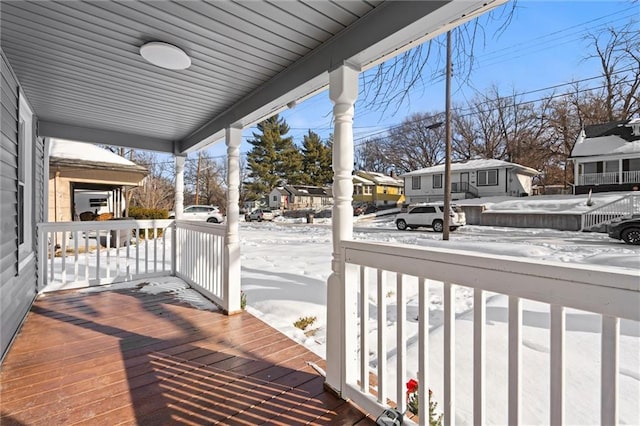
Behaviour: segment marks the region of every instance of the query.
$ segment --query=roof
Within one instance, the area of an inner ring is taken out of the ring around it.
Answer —
[[[608,155],[629,154],[640,154],[640,131],[633,132],[632,126],[636,126],[640,129],[640,117],[635,119],[588,126],[586,126],[579,136],[571,153],[571,158]]]
[[[539,174],[537,170],[518,164],[496,159],[482,159],[480,160],[471,160],[464,162],[451,164],[451,172],[467,171],[502,168],[513,168],[517,169],[519,173],[533,176]],[[445,164],[429,167],[409,172],[402,175],[399,177],[416,176],[440,173],[444,173]]]
[[[286,185],[284,188],[288,191],[295,196],[304,196],[327,197],[332,197],[332,192],[330,187],[323,187],[303,185]]]
[[[387,175],[382,173],[377,172],[361,171],[357,171],[356,175],[369,180],[378,185],[397,186],[403,186],[404,184],[403,180],[398,178]]]
[[[341,1],[333,0],[214,1],[210,0],[144,1],[69,1],[2,1],[0,36],[1,47],[39,121],[38,129],[41,136],[182,154],[196,150],[224,138],[225,129],[230,126],[247,127],[328,87],[329,72],[345,64],[357,69],[365,70],[424,41],[434,37],[501,4],[507,0],[423,1],[360,0]],[[191,67],[179,71],[159,68],[145,61],[139,53],[140,46],[152,41],[162,41],[181,48],[191,59]]]
[[[110,151],[89,143],[86,143],[56,139],[52,139],[49,148],[49,162],[52,164],[67,164],[75,166],[98,167],[113,169],[122,169],[142,171],[147,172],[146,168],[124,158]]]

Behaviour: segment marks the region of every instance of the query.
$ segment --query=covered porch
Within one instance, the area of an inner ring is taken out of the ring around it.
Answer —
[[[599,409],[601,424],[617,424],[621,397],[618,391],[620,324],[640,321],[640,274],[603,268],[542,264],[458,251],[355,242],[352,221],[353,120],[360,73],[499,5],[505,1],[435,1],[287,2],[284,8],[276,2],[137,2],[6,2],[2,4],[2,79],[13,84],[2,88],[3,125],[3,160],[12,167],[3,182],[3,222],[2,320],[11,319],[11,328],[3,329],[2,422],[49,423],[50,417],[61,422],[71,418],[96,424],[95,418],[126,423],[193,422],[254,423],[337,422],[366,424],[390,404],[406,410],[405,383],[412,368],[421,384],[429,384],[429,285],[442,282],[445,292],[442,408],[446,424],[454,424],[461,414],[456,408],[455,291],[460,286],[475,292],[472,396],[464,399],[473,406],[473,423],[484,424],[487,415],[486,318],[485,301],[488,293],[499,293],[508,298],[508,399],[502,405],[510,424],[520,424],[528,399],[522,395],[523,299],[532,300],[550,308],[550,423],[565,422],[565,320],[568,310],[581,309],[599,318],[601,372]],[[327,354],[325,363],[241,311],[239,223],[240,145],[246,128],[327,88],[334,104],[332,273],[327,282]],[[38,157],[51,137],[151,150],[175,155],[176,220],[46,223],[45,159]],[[185,155],[224,139],[227,149],[227,222],[222,225],[182,222]],[[148,294],[135,287],[88,293],[47,292],[70,285],[100,290],[105,285],[144,279],[152,282],[166,276],[177,277],[217,304],[226,315],[190,308],[170,294]],[[156,40],[186,49],[193,65],[187,70],[161,69],[141,59],[139,47]],[[408,282],[420,288],[417,321],[420,351],[417,365],[407,365],[405,288]],[[23,105],[33,113],[33,138],[22,138],[22,122],[17,119]],[[371,414],[368,418],[341,400],[323,393],[322,385]],[[399,319],[392,334],[384,327],[390,311]],[[35,183],[18,179],[23,174],[18,165],[27,165]],[[325,378],[305,362],[310,360],[325,368]],[[391,290],[400,300],[394,307],[385,301]],[[420,407],[428,407],[428,392],[420,392]],[[50,243],[54,234],[62,235],[60,247]],[[25,139],[35,150],[22,151]],[[428,424],[428,416],[420,414],[420,424]],[[387,363],[388,354],[394,354],[395,364]],[[69,405],[53,404],[55,397]]]

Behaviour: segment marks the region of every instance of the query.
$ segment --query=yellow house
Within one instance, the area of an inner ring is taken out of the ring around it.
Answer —
[[[402,179],[376,172],[358,171],[353,176],[354,191],[353,192],[353,200],[354,204],[364,204],[362,203],[372,204],[378,207],[381,206],[396,205],[405,201],[404,190],[404,183]]]

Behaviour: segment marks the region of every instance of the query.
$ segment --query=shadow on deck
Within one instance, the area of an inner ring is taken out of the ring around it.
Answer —
[[[1,425],[20,424],[263,424],[372,424],[376,423],[353,406],[323,389],[324,378],[307,364],[312,362],[322,365],[324,360],[248,313],[226,316],[216,311],[195,308],[186,303],[173,292],[147,291],[141,286],[94,292],[75,290],[48,294],[36,300],[18,337],[3,363],[0,375],[0,421]]]

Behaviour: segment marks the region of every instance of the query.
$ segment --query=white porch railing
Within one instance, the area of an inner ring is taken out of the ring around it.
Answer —
[[[114,220],[112,221],[55,222],[39,223],[37,227],[39,242],[39,276],[38,291],[51,291],[63,288],[100,285],[148,277],[172,274],[174,258],[171,253],[171,240],[173,236],[173,220]]]
[[[488,401],[495,412],[497,402],[504,412],[498,423],[521,424],[523,413],[544,404],[548,417],[535,423],[565,424],[565,412],[566,401],[580,401],[579,407],[588,396],[596,408],[599,394],[600,417],[591,422],[612,425],[618,422],[620,400],[627,396],[617,388],[622,368],[619,364],[619,350],[629,350],[628,346],[620,347],[621,320],[625,329],[637,334],[631,350],[637,352],[640,335],[640,272],[518,259],[504,256],[475,254],[463,251],[347,241],[341,244],[341,262],[344,286],[341,394],[371,413],[380,413],[389,401],[395,401],[402,412],[406,407],[405,385],[409,372],[416,373],[420,385],[419,408],[428,407],[428,388],[436,390],[434,394],[444,412],[444,424],[455,424],[456,420],[477,424],[493,423],[488,417]],[[531,371],[528,362],[534,353],[536,357],[547,357],[546,389],[538,389],[543,395],[537,399],[529,395],[533,391],[530,380],[523,381],[523,373],[539,375],[544,371]],[[576,375],[599,374],[599,389],[581,389],[578,396],[566,393],[576,385],[565,386],[568,379]],[[595,372],[576,370],[564,360],[570,351],[579,351],[581,357],[594,356]],[[473,312],[456,319],[456,301],[464,291],[473,301]],[[574,319],[587,317],[593,329],[575,331]],[[574,335],[587,333],[597,342],[587,347]],[[494,346],[497,332],[504,346],[487,348],[487,335]],[[462,378],[461,358],[473,366],[465,369],[470,377]],[[533,332],[539,340],[542,328],[547,333],[541,342],[531,343]],[[429,306],[442,300],[442,309],[430,313]],[[420,424],[428,424],[428,414],[420,411]],[[441,339],[442,350],[435,350],[435,338]],[[524,354],[523,336],[527,336],[528,353]],[[467,407],[455,396],[458,389]],[[465,342],[459,342],[463,335],[472,336]],[[637,365],[623,366],[637,372]],[[442,294],[433,292],[434,286],[440,287]],[[370,376],[377,378],[377,385],[370,380]],[[592,346],[597,354],[587,353]],[[502,368],[495,368],[499,358]],[[416,359],[415,366],[407,362]],[[632,404],[637,411],[637,399]]]
[[[587,231],[604,224],[609,223],[617,219],[629,217],[635,214],[640,214],[640,193],[633,193],[619,199],[595,208],[586,212],[581,215],[582,226],[580,230]]]
[[[623,183],[640,183],[640,170],[636,170],[638,171],[623,171],[622,173],[623,179]]]
[[[577,185],[594,185],[613,184],[636,183],[640,183],[640,171],[624,171],[620,172],[616,172],[594,173],[584,174],[577,176]]]
[[[222,225],[191,221],[176,221],[176,242],[174,255],[177,260],[176,263],[175,274],[199,290],[220,306],[226,306],[227,288],[223,285],[225,260],[224,255],[224,247],[226,227]]]

